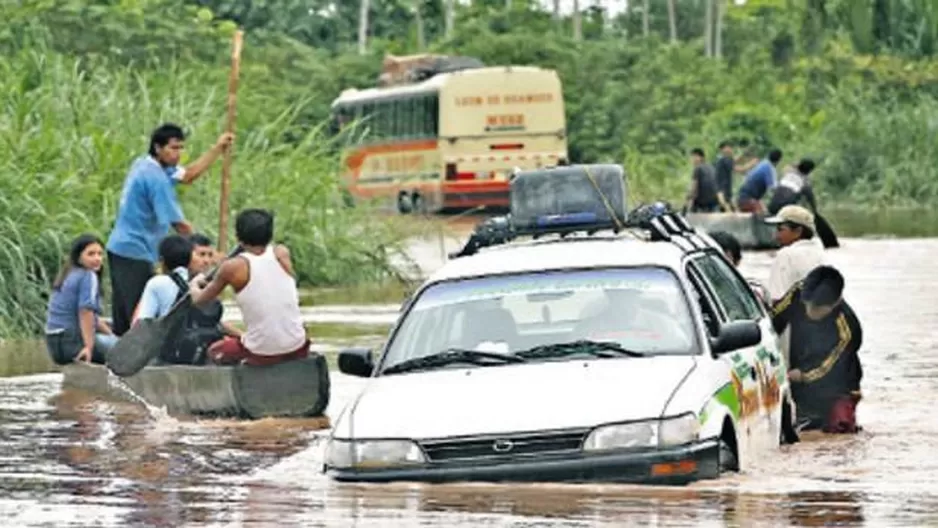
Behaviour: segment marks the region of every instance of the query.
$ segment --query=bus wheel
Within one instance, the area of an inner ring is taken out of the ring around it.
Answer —
[[[420,194],[415,192],[412,197],[412,211],[418,214],[426,214],[426,203],[424,198]]]
[[[412,210],[412,203],[409,196],[406,192],[402,192],[398,194],[397,207],[399,214],[409,214]]]

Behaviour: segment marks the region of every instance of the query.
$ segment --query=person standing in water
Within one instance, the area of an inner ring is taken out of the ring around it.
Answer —
[[[171,227],[181,235],[191,234],[194,228],[185,220],[174,189],[177,184],[191,184],[209,168],[233,141],[233,134],[223,133],[212,148],[187,167],[178,166],[184,148],[185,134],[179,126],[170,123],[159,126],[152,134],[147,155],[141,156],[134,161],[125,180],[115,224],[107,243],[107,256],[110,269],[112,322],[115,334],[121,335],[130,328],[133,314],[148,281],[153,276],[158,257],[158,246]]]
[[[207,282],[201,273],[189,282],[192,301],[195,305],[203,305],[216,299],[228,285],[234,292],[246,329],[241,338],[227,337],[210,347],[209,355],[218,364],[245,363],[251,365],[269,365],[307,357],[310,344],[303,323],[299,305],[299,296],[289,251],[284,245],[273,244],[274,218],[268,210],[248,209],[239,213],[235,222],[236,237],[243,251],[238,255],[223,261],[212,280]]]
[[[722,231],[707,233],[720,247],[727,259],[732,263],[734,267],[739,268],[742,257],[741,246],[738,240],[730,233]],[[752,278],[744,277],[750,287],[766,308],[770,308],[768,301],[769,296],[765,287],[762,283]]]
[[[825,249],[815,235],[814,215],[805,208],[795,205],[788,205],[780,209],[775,217],[765,218],[765,222],[776,226],[776,237],[781,246],[772,264],[767,286],[773,302],[779,299],[797,282],[803,279],[814,268],[825,263]]]
[[[860,322],[853,310],[843,298],[844,278],[838,270],[829,266],[818,266],[786,293],[772,308],[773,325],[777,333],[787,329],[791,330],[789,374],[799,424],[806,429],[821,429],[829,433],[853,433],[858,431],[855,415],[856,406],[861,398],[860,384],[863,374],[858,352],[862,344],[863,334]]]
[[[73,240],[67,260],[54,281],[48,305],[45,332],[47,349],[53,361],[60,366],[77,361],[104,364],[107,352],[115,345],[116,339],[107,323],[101,320],[100,284],[103,262],[103,242],[94,235],[84,234]]]

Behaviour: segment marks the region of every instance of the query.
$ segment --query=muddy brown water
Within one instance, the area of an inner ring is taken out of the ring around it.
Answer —
[[[0,515],[4,526],[334,526],[338,527],[485,526],[541,527],[618,526],[938,526],[938,421],[933,410],[938,391],[938,283],[932,272],[938,253],[938,239],[874,240],[848,239],[828,257],[847,275],[847,296],[864,324],[864,399],[857,412],[865,430],[855,437],[813,437],[762,460],[747,473],[679,488],[608,485],[515,485],[451,484],[339,485],[320,474],[323,431],[317,421],[273,420],[246,423],[179,418],[154,421],[140,408],[60,392],[61,375],[49,374],[0,380]],[[334,416],[362,385],[362,381],[334,373],[330,415]],[[770,254],[746,254],[742,266],[747,275],[763,279],[768,273]],[[427,240],[416,248],[426,269],[440,264],[437,241]]]

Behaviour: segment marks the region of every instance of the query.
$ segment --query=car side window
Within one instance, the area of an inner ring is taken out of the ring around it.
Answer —
[[[691,266],[688,266],[687,271],[690,284],[691,282],[693,296],[701,311],[704,323],[709,336],[713,338],[718,336],[720,325],[720,318],[717,307],[712,298],[706,291],[704,284],[699,275],[699,272]]]
[[[763,315],[758,301],[746,282],[737,275],[726,260],[712,254],[708,254],[694,260],[694,265],[708,282],[722,305],[729,321],[748,320],[759,320]]]

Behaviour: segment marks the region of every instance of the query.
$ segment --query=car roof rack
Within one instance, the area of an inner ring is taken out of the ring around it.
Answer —
[[[625,231],[642,232],[651,241],[666,241],[674,244],[686,252],[713,248],[713,245],[700,236],[684,217],[672,211],[665,211],[649,216],[634,213],[647,206],[640,206],[629,214],[629,220],[620,226],[607,222],[592,223],[586,222],[584,217],[567,217],[573,215],[557,215],[551,219],[554,225],[548,226],[544,229],[528,228],[519,229],[512,225],[509,214],[486,219],[478,225],[461,251],[449,254],[450,259],[473,255],[483,248],[502,245],[513,241],[521,237],[529,237],[534,240],[550,235],[556,235],[562,238],[574,233],[582,233],[588,236],[605,231],[610,231],[615,234]]]
[[[583,233],[589,236],[602,231],[611,231],[616,234],[627,230],[643,232],[651,241],[670,241],[686,252],[714,247],[698,235],[684,217],[674,212],[666,202],[643,204],[628,212],[626,205],[627,189],[624,167],[613,164],[589,164],[585,165],[570,165],[515,172],[510,182],[510,198],[511,212],[507,215],[486,219],[478,225],[463,248],[449,257],[454,258],[475,254],[480,248],[504,244],[523,236],[536,239],[549,235],[556,235],[562,238],[574,233]]]

